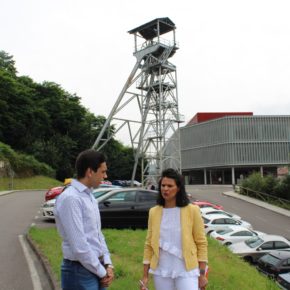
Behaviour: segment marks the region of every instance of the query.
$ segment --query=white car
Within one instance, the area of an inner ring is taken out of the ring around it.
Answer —
[[[47,201],[43,204],[42,209],[42,213],[44,218],[49,219],[54,219],[54,215],[53,211],[56,199],[52,199]]]
[[[210,236],[214,238],[220,242],[222,244],[228,246],[232,244],[244,241],[253,237],[261,236],[265,234],[265,233],[257,231],[254,231],[250,229],[240,226],[233,227],[229,226],[228,228],[211,232]]]
[[[56,200],[57,199],[52,199],[45,202],[42,207],[42,213],[44,218],[49,219],[55,219],[53,211]],[[98,188],[93,191],[93,195],[96,197],[94,198],[98,198],[103,195],[113,190],[118,189],[120,188],[118,187],[114,187],[110,186],[112,187],[104,187]]]
[[[206,234],[210,234],[213,231],[215,231],[227,228],[230,226],[234,227],[241,226],[251,229],[252,229],[252,225],[249,223],[245,221],[241,220],[236,220],[225,215],[217,214],[210,214],[205,217],[206,216],[202,216],[203,220],[204,220],[205,232]]]
[[[202,207],[204,208],[200,208],[201,214],[205,216],[205,217],[210,214],[220,214],[227,215],[227,216],[237,220],[241,220],[241,217],[235,214],[227,212],[223,210],[216,209],[208,207]]]
[[[290,242],[285,238],[281,236],[275,235],[268,235],[264,234],[266,235],[251,238],[243,242],[236,243],[229,246],[229,248],[233,253],[238,255],[242,257],[247,261],[253,263],[257,261],[260,257],[269,252],[275,250],[286,250],[290,249]]]

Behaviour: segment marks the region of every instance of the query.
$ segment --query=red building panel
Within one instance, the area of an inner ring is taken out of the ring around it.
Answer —
[[[253,116],[253,112],[199,112],[189,121],[187,125],[195,124],[207,121],[214,119],[220,118],[228,116]]]

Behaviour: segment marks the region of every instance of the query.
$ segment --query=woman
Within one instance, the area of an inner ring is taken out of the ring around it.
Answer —
[[[144,290],[148,288],[149,273],[153,274],[155,287],[156,290],[193,290],[204,289],[207,284],[207,280],[205,273],[207,262],[207,241],[204,231],[204,225],[200,213],[199,207],[191,204],[186,194],[183,179],[181,175],[173,169],[165,169],[162,174],[159,184],[159,193],[157,201],[158,205],[150,209],[149,213],[148,230],[144,250],[144,257],[143,261],[144,267],[143,279],[140,282],[140,289]]]

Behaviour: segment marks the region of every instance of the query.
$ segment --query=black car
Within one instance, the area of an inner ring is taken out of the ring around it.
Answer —
[[[275,278],[280,274],[290,272],[290,251],[284,250],[280,250],[282,251],[272,251],[269,253],[264,255],[258,260],[257,265],[257,269],[267,275],[271,277]]]
[[[120,189],[113,190],[107,194],[101,196],[98,200],[101,217],[102,227],[115,228],[147,228],[148,220],[148,214],[150,208],[156,205],[156,203],[158,192],[150,190],[133,188],[126,188]]]
[[[277,280],[277,282],[280,287],[281,288],[286,290],[290,290],[290,273],[286,273],[278,275]]]

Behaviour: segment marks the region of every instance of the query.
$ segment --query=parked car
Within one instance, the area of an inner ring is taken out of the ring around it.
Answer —
[[[247,240],[243,242],[236,243],[228,247],[234,253],[242,257],[247,261],[252,263],[256,263],[259,258],[265,254],[271,251],[275,250],[288,249],[290,250],[290,242],[285,238],[281,236],[275,235],[264,235],[262,236],[254,237]]]
[[[45,202],[42,207],[42,213],[44,218],[49,219],[55,219],[53,211],[56,200],[56,198],[53,199],[51,199]],[[96,188],[93,192],[93,195],[97,198],[106,193],[114,189],[118,189],[115,187],[101,187],[97,189]]]
[[[147,228],[148,220],[148,214],[150,208],[156,205],[157,196],[159,192],[155,191],[137,188],[124,188],[122,189],[116,189],[98,198],[99,207],[100,211],[102,226],[112,228]]]
[[[63,191],[64,187],[65,186],[57,186],[59,187],[54,187],[49,189],[45,194],[45,201],[52,200],[50,199],[55,199],[56,197],[57,196]]]
[[[223,210],[224,209],[223,206],[214,204],[207,201],[204,201],[196,200],[192,202],[193,204],[197,205],[201,208],[207,207],[211,207],[217,209]]]
[[[280,250],[282,251],[272,251],[269,253],[264,255],[260,258],[258,259],[257,264],[257,269],[268,276],[275,278],[277,278],[278,274],[280,274],[290,272],[290,249],[289,251],[285,250]]]
[[[201,214],[205,216],[205,217],[210,214],[220,214],[225,215],[232,218],[237,220],[241,220],[241,217],[235,214],[227,212],[226,211],[213,208],[209,207],[202,207],[204,208],[200,208]]]
[[[55,198],[53,199],[48,200],[43,204],[42,209],[42,214],[45,219],[55,219],[53,211],[56,199]]]
[[[110,185],[108,186],[112,185],[112,182],[107,180],[103,180],[102,182],[101,180],[101,185]]]
[[[120,186],[124,187],[128,185],[127,184],[124,180],[113,180],[112,183],[114,185]]]
[[[64,186],[60,186],[51,188],[45,193],[45,201],[52,200],[50,199],[55,199],[64,189],[67,185],[68,187],[70,183],[72,179],[73,178],[66,178],[64,182]],[[120,186],[111,185],[113,184],[109,181],[102,181],[99,187],[114,187],[118,188]]]
[[[102,183],[98,186],[98,190],[100,188],[121,188],[121,186],[114,185],[107,183]]]
[[[241,220],[236,220],[225,215],[217,214],[210,214],[205,217],[206,216],[202,216],[202,217],[204,221],[205,233],[209,235],[211,232],[224,229],[229,227],[230,226],[234,227],[238,226],[242,226],[247,228],[252,229],[252,225],[249,223],[245,221]]]
[[[210,236],[214,238],[220,242],[222,244],[228,246],[232,244],[244,241],[250,238],[264,235],[266,233],[264,233],[258,231],[254,231],[250,229],[240,226],[234,226],[236,227],[229,226],[229,227],[224,229],[211,232]]]
[[[283,274],[279,274],[277,278],[277,282],[279,286],[281,289],[290,290],[290,273],[285,273]]]

